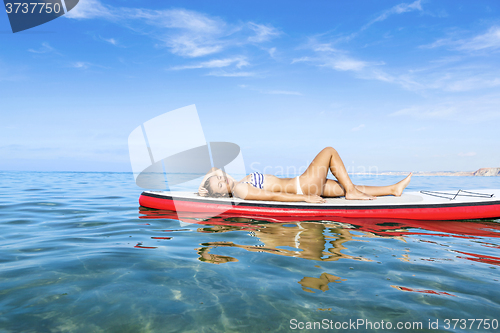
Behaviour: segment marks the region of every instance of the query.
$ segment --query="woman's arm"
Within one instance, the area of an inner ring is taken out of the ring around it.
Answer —
[[[208,193],[207,189],[204,188],[204,185],[207,179],[213,176],[222,176],[233,181],[233,183],[237,181],[232,177],[219,168],[213,167],[208,172],[204,177],[200,185],[198,190],[198,194],[201,196],[206,196]]]
[[[320,196],[314,195],[293,194],[278,192],[272,192],[259,189],[247,184],[241,184],[234,188],[233,193],[234,194],[242,199],[251,200],[273,201],[290,202],[299,202],[304,201],[310,203],[323,203],[327,201]]]
[[[214,167],[212,167],[204,177],[200,185],[201,188],[209,177],[216,175],[217,176],[223,176],[228,178],[235,182],[236,182],[236,180],[228,174],[221,170],[221,169]]]
[[[208,178],[209,178],[214,175],[215,175],[216,171],[221,169],[217,168],[214,167],[210,169],[204,177],[200,185],[200,187],[202,187]]]

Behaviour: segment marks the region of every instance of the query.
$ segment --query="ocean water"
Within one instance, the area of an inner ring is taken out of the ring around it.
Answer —
[[[0,172],[0,332],[285,332],[337,327],[338,331],[379,332],[500,332],[500,219],[467,221],[428,222],[424,221],[368,221],[337,219],[317,221],[278,223],[261,219],[240,218],[199,220],[191,224],[182,224],[170,213],[139,208],[138,199],[141,192],[130,173],[14,172]],[[415,177],[407,190],[444,190],[500,188],[500,177]],[[384,185],[399,181],[399,176],[352,176],[355,184]]]

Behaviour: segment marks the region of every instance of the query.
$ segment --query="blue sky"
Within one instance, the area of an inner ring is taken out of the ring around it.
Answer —
[[[196,104],[207,141],[229,141],[240,145],[248,170],[267,166],[273,169],[305,166],[324,146],[333,146],[338,150],[350,171],[376,170],[381,171],[472,171],[482,167],[500,167],[500,1],[319,1],[313,3],[302,1],[164,1],[129,0],[117,1],[81,0],[76,8],[63,17],[26,31],[12,35],[6,14],[0,14],[0,170],[107,171],[131,171],[126,140],[133,129],[153,117],[184,106]]]

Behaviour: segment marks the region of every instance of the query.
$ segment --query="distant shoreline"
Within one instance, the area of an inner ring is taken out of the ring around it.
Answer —
[[[413,176],[470,176],[474,177],[479,176],[500,176],[500,168],[482,168],[476,171],[446,171],[424,172],[413,172]],[[395,171],[389,171],[391,172],[369,173],[351,173],[354,175],[396,175],[400,176],[409,174],[409,172]]]

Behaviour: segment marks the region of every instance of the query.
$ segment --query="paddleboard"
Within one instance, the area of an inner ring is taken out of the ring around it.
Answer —
[[[364,218],[385,218],[429,220],[456,220],[490,218],[500,218],[500,189],[481,190],[432,191],[406,192],[400,197],[388,196],[378,197],[374,200],[347,200],[343,197],[333,198],[326,198],[326,203],[320,204],[301,202],[288,202],[245,200],[237,198],[221,198],[201,197],[196,193],[191,192],[151,191],[144,191],[139,198],[139,205],[148,208],[190,213],[203,213],[217,215],[224,213],[276,217],[282,216],[307,217],[313,218],[318,216]]]

